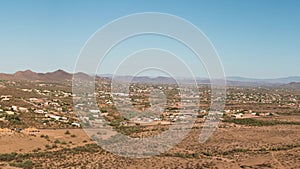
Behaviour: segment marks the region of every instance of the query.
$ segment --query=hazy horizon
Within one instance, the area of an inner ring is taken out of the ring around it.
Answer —
[[[73,72],[65,70],[61,68],[54,69],[54,70],[39,72],[40,71],[36,71],[29,69],[25,69],[16,71],[11,73],[9,72],[0,72],[1,73],[5,74],[9,74],[11,75],[16,73],[19,72],[31,71],[35,73],[44,73],[42,74],[54,72],[61,70],[65,72],[71,74],[78,73],[82,73],[89,74],[85,72]],[[300,76],[295,75],[290,76],[274,77],[263,77],[257,78],[253,77],[241,76],[233,76],[227,75],[226,78],[242,78],[246,79],[261,80],[273,79],[288,78],[294,78],[292,77],[300,78]],[[100,74],[95,74],[98,76],[108,77],[109,76],[121,76],[119,77],[132,76],[133,78],[133,75],[127,74],[117,74],[104,73]],[[161,77],[168,77],[170,76],[160,75],[153,75],[149,74],[151,75],[137,75],[137,77],[148,77],[152,78]],[[194,76],[197,78],[206,78],[208,79],[210,77],[204,76]],[[174,76],[177,78],[186,78],[188,77],[180,76]],[[92,75],[94,74],[90,74],[88,75]]]

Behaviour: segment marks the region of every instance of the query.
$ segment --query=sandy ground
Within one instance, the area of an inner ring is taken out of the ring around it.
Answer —
[[[46,150],[45,145],[50,145],[54,144],[55,140],[59,140],[59,142],[66,142],[67,144],[65,145],[61,144],[57,144],[58,148],[67,147],[72,147],[77,146],[84,145],[83,141],[88,141],[86,142],[91,143],[90,139],[82,129],[55,129],[56,130],[50,129],[41,129],[40,132],[35,135],[37,136],[30,136],[26,134],[22,133],[5,134],[1,134],[0,137],[0,151],[2,154],[5,153],[9,153],[13,152],[22,153],[32,152],[34,150],[39,148],[43,150]],[[46,138],[41,138],[41,135],[48,135],[49,137],[49,142]],[[70,134],[66,134],[64,133],[68,130],[69,130]],[[70,136],[74,134],[77,137],[72,137]]]
[[[224,169],[255,168],[270,168],[279,169],[292,168],[296,169],[300,168],[300,147],[295,147],[290,149],[274,151],[271,149],[285,147],[288,145],[300,145],[300,126],[294,125],[278,125],[276,126],[255,127],[239,126],[230,126],[227,128],[219,128],[214,134],[206,143],[200,144],[198,139],[201,131],[198,129],[193,129],[189,136],[176,146],[167,152],[170,154],[183,153],[196,153],[200,156],[195,158],[172,156],[162,155],[149,158],[136,159],[117,156],[103,150],[99,147],[95,146],[96,151],[92,152],[72,153],[72,151],[60,151],[60,148],[81,146],[88,143],[83,143],[86,139],[90,144],[91,142],[83,130],[77,129],[70,129],[70,135],[65,135],[66,129],[48,130],[41,130],[40,134],[35,137],[20,134],[0,136],[0,151],[3,153],[16,152],[20,153],[31,152],[35,149],[40,148],[44,151],[46,144],[52,145],[55,140],[68,143],[65,145],[58,144],[58,148],[49,150],[53,152],[46,158],[31,158],[31,160],[44,166],[43,168],[49,167],[52,168],[81,168],[84,166],[87,168],[140,168],[144,169],[153,168],[216,168]],[[48,135],[50,141],[40,137],[41,134]],[[7,161],[3,162],[9,168]],[[73,133],[77,137],[70,137]],[[233,151],[238,149],[246,151]]]

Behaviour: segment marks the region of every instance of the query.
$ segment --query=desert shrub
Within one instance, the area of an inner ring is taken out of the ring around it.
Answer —
[[[245,152],[250,151],[248,149],[236,148],[237,149],[233,149],[228,151],[223,152],[223,155],[228,155],[237,153],[241,152]]]
[[[207,156],[211,156],[213,155],[207,152],[204,152],[203,155]]]
[[[289,150],[295,148],[300,147],[300,145],[283,145],[280,147],[276,147],[271,149],[272,151],[276,151]]]
[[[111,121],[110,125],[114,127],[119,126],[121,122],[125,120],[125,118],[123,117],[114,117],[116,118],[112,121]]]
[[[34,165],[32,161],[30,160],[24,160],[23,162],[15,163],[9,163],[10,166],[17,167],[25,169],[29,169],[33,168]]]
[[[43,135],[43,134],[39,137],[46,139],[47,141],[51,141],[50,140],[48,135]]]
[[[41,150],[41,148],[36,148],[38,149],[34,149],[33,152],[37,152]]]
[[[69,130],[68,130],[64,133],[67,135],[71,134]]]
[[[118,128],[121,133],[126,135],[130,135],[134,133],[137,133],[142,132],[142,126],[121,126]]]
[[[18,115],[6,115],[5,118],[7,120],[12,124],[20,124],[21,122],[21,121]]]
[[[17,153],[13,153],[7,154],[9,153],[5,154],[0,154],[0,161],[10,161],[14,160],[17,155]]]
[[[60,142],[57,138],[54,142],[55,144],[59,144]]]
[[[242,125],[257,126],[266,126],[283,125],[300,125],[300,122],[281,121],[273,120],[260,120],[252,118],[248,118],[238,119],[226,118],[228,119],[224,119],[223,122],[233,123]]]
[[[262,164],[255,165],[258,167],[261,168],[272,168],[272,165],[268,163],[264,163]]]
[[[74,134],[72,134],[71,137],[73,137],[73,138],[77,136]]]
[[[51,146],[47,144],[48,145],[45,145],[46,150],[47,149],[50,149],[51,147]]]

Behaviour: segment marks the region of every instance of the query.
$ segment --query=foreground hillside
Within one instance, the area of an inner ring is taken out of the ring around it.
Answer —
[[[199,129],[194,129],[186,139],[181,143],[167,152],[160,155],[149,158],[141,159],[126,158],[117,156],[105,151],[92,142],[81,132],[77,130],[69,130],[70,133],[76,135],[75,138],[65,134],[65,130],[42,131],[37,137],[32,137],[23,135],[7,136],[0,136],[1,143],[6,143],[6,146],[0,146],[1,152],[7,152],[0,155],[0,166],[5,168],[9,166],[18,166],[26,168],[103,168],[202,168],[230,168],[234,169],[243,168],[293,168],[295,169],[300,167],[300,160],[299,156],[300,150],[300,141],[299,132],[300,126],[291,125],[285,126],[280,125],[269,127],[246,127],[240,126],[221,128],[204,144],[200,144],[197,139],[199,135]],[[13,140],[17,140],[21,143],[3,142],[8,139]],[[41,134],[49,136],[47,139],[41,137]]]

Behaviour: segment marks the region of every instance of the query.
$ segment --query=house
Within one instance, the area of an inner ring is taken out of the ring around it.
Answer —
[[[100,113],[100,110],[89,110],[90,113]]]
[[[35,110],[34,112],[38,114],[45,114],[48,113],[43,111],[43,110]]]
[[[23,107],[19,107],[19,111],[24,112],[28,112],[28,109]]]
[[[17,111],[18,109],[18,107],[16,106],[11,106],[11,107],[13,111]]]
[[[13,97],[10,95],[1,95],[2,102],[3,101],[8,101]]]
[[[92,116],[95,118],[99,118],[99,115],[97,114]]]
[[[113,103],[112,101],[107,101],[106,104],[110,104],[109,105]]]
[[[60,120],[61,117],[56,115],[50,114],[45,114],[45,117],[48,117],[56,120]]]
[[[112,95],[125,97],[125,96],[129,96],[129,94],[125,93],[112,93]]]
[[[81,125],[79,123],[73,122],[71,125],[73,126],[80,127]]]
[[[13,111],[19,111],[24,112],[28,112],[28,109],[23,107],[13,106],[11,107]]]
[[[159,118],[154,118],[154,121],[161,121],[163,119]]]
[[[232,111],[228,109],[229,110],[224,110],[224,113],[230,113]]]
[[[241,113],[237,113],[239,114],[233,114],[232,117],[237,118],[242,118],[243,116],[243,114]]]
[[[38,103],[42,103],[44,101],[42,99],[34,98],[29,98],[30,103],[31,102]]]
[[[69,119],[66,117],[61,117],[59,118],[65,121]]]
[[[6,114],[10,115],[14,115],[15,113],[12,111],[6,111]]]
[[[127,122],[125,121],[123,121],[119,124],[123,125],[127,125]]]
[[[30,103],[31,102],[35,102],[39,100],[36,98],[29,98]]]
[[[22,91],[28,92],[32,92],[32,89],[22,89]]]

